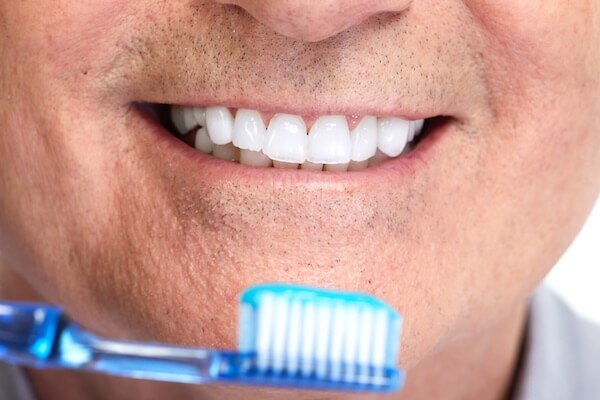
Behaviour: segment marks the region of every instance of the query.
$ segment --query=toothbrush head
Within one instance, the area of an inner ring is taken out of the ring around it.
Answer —
[[[382,391],[396,391],[403,383],[403,373],[396,368],[402,319],[389,305],[369,295],[357,293],[345,293],[284,284],[257,285],[242,293],[240,301],[240,311],[238,351],[243,354],[255,353],[255,361],[251,371],[254,379],[266,384],[339,390]]]

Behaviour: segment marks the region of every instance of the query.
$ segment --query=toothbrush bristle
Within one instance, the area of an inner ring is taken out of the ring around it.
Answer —
[[[380,384],[387,371],[394,370],[397,357],[401,325],[401,319],[391,308],[375,298],[363,294],[341,293],[287,285],[266,285],[253,288],[242,294],[239,341],[240,351],[256,353],[256,367],[259,373],[324,381],[370,385]]]

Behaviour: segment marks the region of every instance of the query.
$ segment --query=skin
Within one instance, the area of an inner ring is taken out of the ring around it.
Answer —
[[[496,399],[507,395],[512,383],[528,297],[573,239],[600,193],[600,81],[600,3],[596,1],[561,2],[527,1],[302,1],[283,0],[170,2],[157,0],[84,2],[48,0],[43,4],[9,0],[0,2],[0,298],[40,300],[62,305],[76,321],[96,332],[118,338],[229,348],[235,344],[237,294],[248,285],[275,280],[370,292],[388,302],[405,317],[400,363],[408,372],[408,385],[398,398]],[[449,127],[404,162],[362,174],[319,176],[287,171],[235,169],[191,154],[193,150],[160,140],[132,105],[139,101],[255,108],[264,112],[290,112],[310,117],[326,114],[393,115],[409,117],[451,116]],[[290,392],[216,386],[197,387],[123,380],[88,374],[29,371],[39,398],[289,398]],[[362,398],[358,396],[298,392],[296,398]]]

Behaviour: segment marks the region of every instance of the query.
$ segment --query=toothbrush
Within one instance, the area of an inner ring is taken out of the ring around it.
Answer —
[[[60,308],[41,304],[0,302],[0,360],[14,364],[38,368],[54,368],[90,371],[132,378],[188,383],[221,383],[284,387],[289,388],[346,391],[389,392],[397,390],[404,384],[404,374],[395,365],[398,353],[402,320],[400,316],[386,304],[371,296],[358,293],[344,293],[284,284],[270,284],[251,287],[241,294],[237,352],[166,345],[157,343],[141,343],[106,339],[85,330],[69,319]]]

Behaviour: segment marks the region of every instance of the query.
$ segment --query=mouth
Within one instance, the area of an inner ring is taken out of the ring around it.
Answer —
[[[369,169],[392,160],[406,157],[414,151],[430,136],[449,121],[450,117],[438,116],[412,120],[394,116],[348,115],[303,116],[286,113],[270,113],[247,109],[238,109],[221,106],[188,106],[173,104],[146,104],[142,106],[158,124],[172,135],[197,151],[216,158],[254,168],[300,169],[305,171],[354,172]]]

